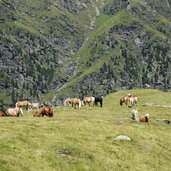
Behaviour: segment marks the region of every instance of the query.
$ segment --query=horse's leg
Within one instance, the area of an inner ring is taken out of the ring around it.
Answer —
[[[102,100],[100,100],[100,107],[102,107]]]
[[[24,109],[20,108],[21,114],[21,116],[25,116],[23,114],[23,110]]]

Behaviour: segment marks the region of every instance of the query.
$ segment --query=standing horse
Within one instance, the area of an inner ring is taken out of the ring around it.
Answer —
[[[120,105],[122,106],[124,102],[127,106],[128,101],[128,97],[126,97],[122,96],[120,99]]]
[[[103,96],[98,96],[100,97],[95,97],[95,101],[94,102],[95,106],[98,106],[98,101],[100,103],[100,107],[102,107],[103,103]]]
[[[79,110],[82,104],[82,101],[80,99],[76,98],[67,98],[64,102],[64,106],[69,105],[70,106],[71,104],[72,107],[77,108],[77,105]]]
[[[39,110],[42,106],[43,108],[43,105],[39,103],[31,103],[31,106],[29,106],[29,109],[37,109],[39,113]]]
[[[68,106],[72,105],[72,99],[73,98],[67,98],[64,102],[64,106]],[[72,106],[72,107],[73,107],[74,106]]]
[[[92,103],[94,107],[94,105],[95,97],[90,96],[88,97],[84,97],[82,103],[83,101],[83,105],[87,105],[87,103],[90,107],[90,103]]]
[[[138,103],[138,98],[137,97],[130,94],[128,94],[127,99],[128,97],[128,101],[129,101],[131,105],[127,106],[130,107],[130,108],[134,106]]]
[[[26,109],[28,112],[29,114],[29,108],[31,105],[32,104],[28,101],[27,100],[23,101],[20,101],[16,102],[16,107],[20,108],[21,110],[22,116],[23,114],[22,108],[26,108]]]

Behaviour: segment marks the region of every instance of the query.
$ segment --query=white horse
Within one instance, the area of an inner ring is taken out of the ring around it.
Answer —
[[[29,108],[30,109],[37,109],[39,113],[39,110],[42,106],[43,108],[43,105],[39,103],[31,103],[31,104]]]

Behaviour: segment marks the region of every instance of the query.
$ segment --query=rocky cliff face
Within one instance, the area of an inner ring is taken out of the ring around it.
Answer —
[[[60,1],[52,0],[47,2],[42,0],[38,2],[32,0],[28,1],[14,0],[1,0],[0,5],[1,12],[0,19],[1,36],[0,43],[0,82],[1,94],[5,93],[9,103],[13,103],[19,99],[29,98],[43,100],[56,100],[68,96],[76,96],[81,98],[86,94],[100,95],[121,89],[146,87],[166,89],[170,89],[171,81],[171,22],[170,17],[171,10],[169,1],[140,1],[127,0],[117,1],[106,1],[98,0],[94,1],[90,0]],[[43,98],[52,92],[52,90],[56,90],[54,97],[54,93],[47,98]]]

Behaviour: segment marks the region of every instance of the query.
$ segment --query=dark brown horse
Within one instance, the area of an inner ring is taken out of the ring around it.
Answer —
[[[103,105],[103,96],[98,96],[97,98],[96,96],[94,102],[95,106],[98,106],[98,101],[100,103],[100,107],[104,106]]]
[[[44,116],[53,117],[53,108],[50,106],[44,106],[40,113],[43,117]]]
[[[5,111],[1,110],[0,111],[0,117],[8,117],[7,113]]]
[[[122,106],[124,102],[127,106],[128,102],[128,97],[126,97],[122,96],[120,99],[120,105]]]

